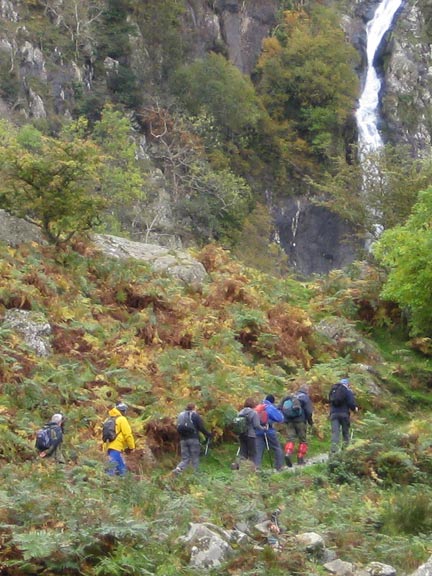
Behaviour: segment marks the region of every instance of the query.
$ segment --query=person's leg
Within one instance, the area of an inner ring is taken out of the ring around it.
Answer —
[[[287,466],[292,467],[292,455],[294,451],[296,436],[296,432],[295,427],[293,422],[287,422],[287,442],[284,447],[285,457],[285,462]]]
[[[247,435],[243,434],[242,433],[239,437],[240,448],[239,455],[239,459],[248,459],[249,454],[248,451],[248,439]]]
[[[123,475],[127,472],[127,468],[122,456],[121,452],[116,450],[110,449],[108,452],[109,465],[108,466],[107,473],[112,476],[117,475]]]
[[[280,444],[276,434],[268,434],[268,438],[269,448],[274,451],[275,457],[275,466],[276,470],[280,470],[283,466],[284,459],[284,455]]]
[[[256,457],[255,461],[256,467],[258,470],[261,466],[264,450],[266,447],[265,439],[264,435],[258,435],[256,439]]]
[[[304,458],[306,454],[308,449],[307,438],[306,433],[307,435],[307,427],[306,422],[303,421],[296,423],[296,430],[297,436],[299,440],[299,445],[297,455],[297,463],[301,465],[305,463]]]
[[[257,453],[256,444],[256,438],[254,437],[247,437],[247,458],[254,463],[255,463],[256,459],[256,451]]]
[[[349,434],[350,430],[350,422],[349,417],[345,417],[341,419],[342,434],[344,447],[345,447],[349,444],[350,438]]]
[[[339,418],[333,417],[331,420],[331,453],[335,453],[337,452],[339,447],[340,425]]]
[[[182,472],[189,464],[191,461],[190,449],[188,443],[190,439],[181,439],[180,442],[181,461],[176,467],[174,471],[176,473]]]
[[[195,471],[198,469],[200,456],[201,446],[199,441],[200,440],[195,438],[193,439],[188,440],[189,444],[190,463],[191,465]]]

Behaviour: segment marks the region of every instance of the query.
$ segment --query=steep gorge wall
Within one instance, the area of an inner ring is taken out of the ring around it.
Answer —
[[[32,5],[15,0],[0,0],[0,16],[3,24],[0,29],[0,116],[55,120],[76,113],[77,90],[90,94],[110,91],[110,79],[117,74],[119,62],[109,57],[98,63],[91,36],[83,43],[79,60],[55,42],[55,33],[48,43],[33,21]],[[431,142],[432,124],[431,104],[432,92],[432,69],[430,43],[432,28],[432,0],[407,1],[392,33],[388,35],[380,59],[383,76],[383,129],[386,140],[393,143],[408,143],[415,153],[426,154]],[[252,72],[260,53],[262,40],[268,35],[275,23],[279,0],[185,0],[185,11],[182,17],[183,34],[189,39],[189,58],[202,56],[210,50],[222,51],[245,75]],[[298,186],[286,192],[283,199],[271,204],[280,242],[299,273],[322,273],[347,264],[356,257],[356,247],[349,243],[350,227],[336,216],[308,201],[308,190]],[[366,0],[352,5],[342,20],[342,25],[349,39],[364,57],[365,38],[364,27],[376,5],[374,1]],[[138,23],[130,21],[137,33],[131,44],[130,63],[145,90],[149,58],[145,49],[146,38],[140,37]],[[51,22],[47,17],[44,26]],[[268,199],[273,197],[270,189]]]

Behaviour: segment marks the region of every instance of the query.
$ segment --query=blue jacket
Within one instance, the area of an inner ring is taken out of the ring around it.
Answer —
[[[264,436],[265,434],[272,435],[276,435],[276,431],[273,427],[273,423],[280,423],[284,422],[284,416],[281,411],[276,408],[270,401],[264,400],[263,403],[266,407],[266,411],[268,415],[268,429],[264,430],[256,429],[256,436]]]
[[[350,411],[355,411],[357,408],[357,406],[354,394],[349,387],[345,386],[346,388],[346,395],[345,402],[340,406],[335,406],[330,403],[330,419],[334,419],[342,417],[350,417]]]

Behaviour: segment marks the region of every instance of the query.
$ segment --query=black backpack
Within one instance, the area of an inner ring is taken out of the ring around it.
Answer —
[[[246,414],[241,414],[243,415],[237,414],[239,415],[235,416],[232,422],[232,428],[234,433],[238,435],[245,434],[247,433],[249,426],[249,424],[248,419]]]
[[[36,434],[35,447],[40,453],[47,450],[52,446],[53,440],[51,433],[51,429],[49,426],[45,426],[38,430]]]
[[[346,402],[347,396],[347,390],[345,386],[341,383],[336,383],[332,388],[329,394],[329,400],[331,405],[335,407],[339,407],[343,406]]]
[[[179,414],[177,421],[177,430],[180,435],[185,436],[193,436],[196,432],[196,428],[193,422],[192,417],[192,411],[184,411]]]
[[[292,395],[285,399],[282,405],[282,412],[284,415],[286,421],[296,419],[302,417],[304,413],[302,405],[300,400],[297,395]]]
[[[104,422],[102,432],[102,440],[104,443],[113,441],[117,436],[116,429],[116,418],[118,417],[110,417]]]

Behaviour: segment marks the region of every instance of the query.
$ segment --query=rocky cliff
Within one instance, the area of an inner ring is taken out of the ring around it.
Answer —
[[[144,18],[139,9],[131,10],[132,3],[120,2],[109,16],[125,33],[117,42],[109,33],[112,22],[103,17],[103,9],[112,3],[102,0],[63,3],[59,0],[41,0],[37,2],[23,2],[19,0],[0,0],[0,14],[3,24],[0,30],[0,116],[20,121],[31,119],[46,123],[55,129],[62,117],[70,117],[82,113],[91,114],[97,100],[115,96],[133,109],[144,93],[151,95],[150,86],[158,82],[163,72],[164,41],[174,54],[179,44],[179,57],[191,60],[210,51],[222,52],[245,74],[252,74],[260,52],[262,40],[271,32],[282,3],[278,0],[188,0],[184,2],[172,1],[170,11],[181,6],[176,13],[181,36],[169,36],[170,14],[154,12],[153,20]],[[430,103],[432,88],[430,38],[432,15],[432,0],[405,3],[392,32],[388,34],[382,47],[379,62],[384,78],[382,100],[383,129],[387,141],[408,143],[416,153],[426,154],[431,142],[432,123]],[[306,191],[297,186],[295,191],[287,190],[284,198],[271,206],[281,244],[298,271],[305,274],[326,272],[335,267],[343,266],[355,257],[355,248],[345,241],[351,235],[349,226],[323,208],[318,208],[306,200]],[[341,23],[348,37],[364,57],[365,23],[371,16],[376,3],[366,0],[350,6]],[[361,66],[358,72],[361,76],[364,70]],[[155,61],[159,68],[154,72]]]

